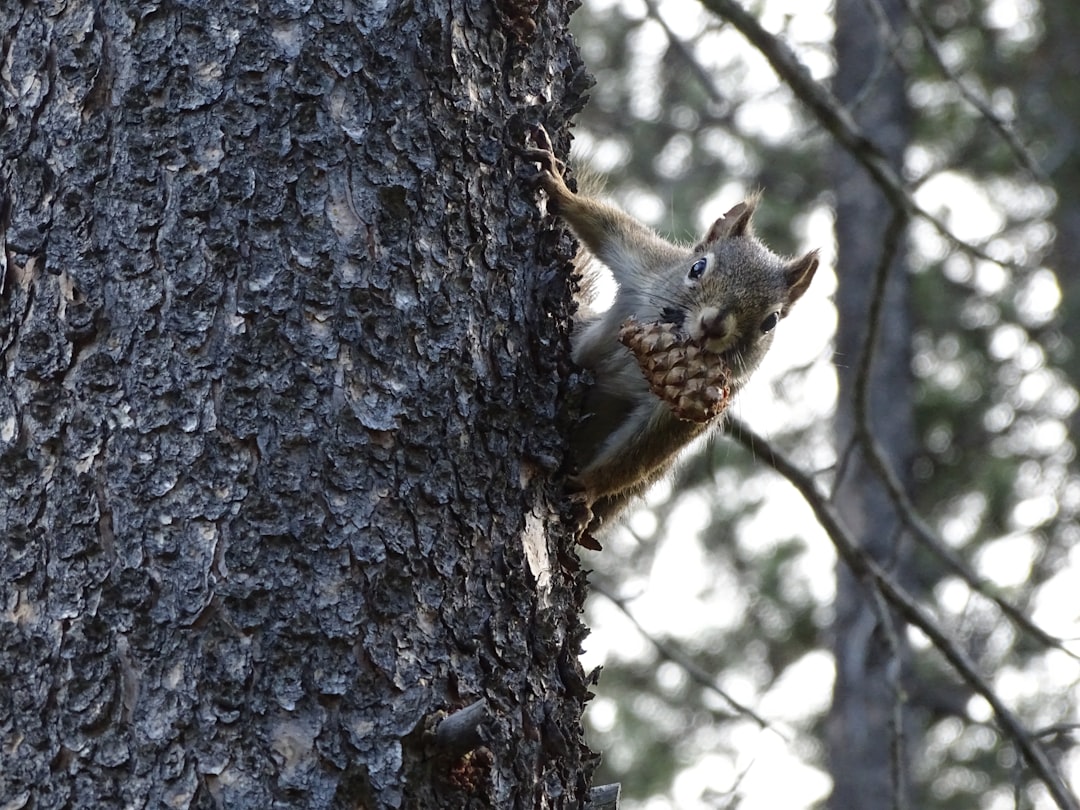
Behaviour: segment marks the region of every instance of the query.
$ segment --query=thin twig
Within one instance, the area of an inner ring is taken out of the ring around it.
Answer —
[[[999,724],[1022,752],[1036,776],[1043,782],[1060,810],[1080,810],[1080,803],[1064,783],[1042,749],[979,673],[967,654],[951,640],[927,611],[874,560],[862,550],[846,528],[837,510],[814,481],[745,424],[732,418],[733,428],[730,433],[752,453],[785,478],[799,491],[832,541],[840,556],[854,576],[879,590],[882,595],[908,623],[922,631],[967,685],[990,704]]]
[[[688,45],[680,39],[661,16],[655,0],[645,0],[646,7],[649,15],[661,26],[671,46],[683,60],[713,103],[720,105],[725,105],[727,100],[700,62],[695,56]]]
[[[907,804],[906,728],[904,723],[906,698],[902,676],[904,664],[903,646],[892,615],[884,598],[878,589],[871,589],[872,600],[892,658],[892,666],[885,667],[889,686],[893,693],[892,711],[890,715],[891,735],[890,779],[892,784],[893,794],[892,800],[893,810],[906,810]]]
[[[863,133],[850,114],[829,90],[813,79],[808,70],[786,44],[763,28],[755,18],[734,0],[700,0],[706,8],[731,23],[762,53],[778,75],[826,129],[868,172],[893,206],[927,221],[949,242],[974,257],[1020,272],[1026,269],[1023,265],[991,256],[981,247],[957,237],[942,220],[917,204],[909,192],[905,183],[876,144]]]
[[[979,577],[942,541],[921,516],[875,435],[870,418],[871,369],[876,346],[883,326],[881,314],[885,303],[885,290],[894,260],[899,250],[907,221],[906,212],[897,210],[886,229],[882,254],[874,277],[867,320],[867,333],[857,365],[854,405],[854,442],[860,445],[871,468],[881,481],[903,524],[911,533],[913,539],[944,562],[951,572],[963,580],[968,587],[997,606],[1010,620],[1046,646],[1063,651],[1075,659],[1080,656],[1069,650],[1061,640],[1052,636],[1033,622],[1019,609],[1004,598],[992,593],[989,585]]]
[[[1012,127],[991,110],[987,102],[979,96],[946,64],[937,39],[922,11],[913,0],[902,0],[922,39],[925,51],[942,74],[957,87],[963,97],[984,119],[1005,143],[1022,167],[1038,182],[1045,184],[1049,183],[1049,178],[1029,151],[1020,141]]]
[[[924,13],[913,0],[901,0],[920,35],[924,48],[939,71],[947,80],[957,87],[961,95],[987,122],[1014,155],[1019,165],[1039,183],[1050,183],[1049,179],[1032,154],[1020,141],[1012,127],[991,109],[986,101],[974,92],[956,72],[948,66],[941,51],[941,45]],[[876,20],[881,41],[885,43],[894,61],[907,72],[911,72],[912,62],[902,45],[902,38],[895,30],[878,0],[862,0]],[[851,105],[853,109],[858,107],[883,65],[879,60],[872,75]]]
[[[896,65],[903,66],[903,61],[900,48],[900,41],[888,19],[888,15],[877,0],[863,0],[866,6],[875,19],[878,30],[879,39],[884,44],[889,56]],[[883,75],[888,61],[885,52],[879,50],[873,69],[863,83],[860,89],[848,103],[849,110],[857,111],[870,96],[874,88]]]
[[[896,209],[884,233],[882,252],[873,278],[867,322],[867,331],[856,366],[854,410],[855,440],[864,442],[872,436],[869,409],[871,372],[877,344],[882,328],[882,312],[885,302],[887,285],[898,254],[908,221],[907,213],[902,209]]]
[[[784,737],[763,718],[752,709],[739,702],[719,686],[712,675],[673,647],[650,634],[640,623],[623,600],[601,586],[594,584],[592,590],[603,595],[627,617],[635,627],[657,650],[663,657],[682,668],[694,682],[718,695],[738,712],[751,718],[763,729],[769,729]]]

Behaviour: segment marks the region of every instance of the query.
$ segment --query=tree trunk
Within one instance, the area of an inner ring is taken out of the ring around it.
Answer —
[[[875,276],[882,259],[886,230],[894,212],[866,172],[848,155],[838,150],[832,160],[837,218],[838,272],[836,357],[840,387],[835,427],[841,471],[834,496],[846,523],[868,554],[902,577],[905,555],[898,518],[859,445],[854,445],[858,366],[863,353],[872,349],[874,359],[869,381],[869,426],[900,477],[907,481],[915,442],[910,365],[911,327],[908,282],[902,258],[893,262],[885,295],[879,341],[875,347],[867,347],[868,318]],[[826,732],[834,789],[827,805],[834,810],[891,808],[905,781],[906,758],[893,747],[902,723],[895,722],[900,669],[906,658],[903,629],[897,620],[890,629],[870,594],[841,563],[838,570],[832,642],[836,664],[836,681]],[[868,6],[858,0],[839,0],[836,9],[836,96],[849,107],[868,137],[883,148],[892,166],[900,168],[910,133],[903,75],[892,61]],[[885,0],[879,5],[897,31],[903,28],[903,2]]]
[[[1063,294],[1056,323],[1066,344],[1059,363],[1072,385],[1080,385],[1080,344],[1075,325],[1080,319],[1080,269],[1075,258],[1080,250],[1080,153],[1077,105],[1080,101],[1080,53],[1076,48],[1076,35],[1080,33],[1080,20],[1072,10],[1051,2],[1043,2],[1042,41],[1023,64],[1028,68],[1017,90],[1022,105],[1020,113],[1025,132],[1038,131],[1048,154],[1044,160],[1051,177],[1057,202],[1052,217],[1055,233],[1053,248],[1047,261],[1054,271]],[[1080,447],[1080,407],[1073,410],[1069,424],[1072,443]]]
[[[0,795],[9,807],[578,807],[593,762],[579,735],[585,685],[578,661],[582,577],[566,570],[566,537],[553,519],[558,490],[548,482],[561,457],[567,282],[555,269],[566,241],[537,239],[540,219],[514,148],[535,120],[556,132],[580,101],[582,75],[561,4],[441,4],[157,4],[75,1],[59,4],[5,3],[0,11],[4,269],[0,294],[0,532]],[[438,745],[433,732],[441,715],[482,700],[481,749]]]

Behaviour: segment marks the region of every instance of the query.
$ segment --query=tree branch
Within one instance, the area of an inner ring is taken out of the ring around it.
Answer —
[[[947,65],[941,52],[940,45],[923,12],[912,0],[902,0],[922,39],[925,51],[942,74],[957,87],[964,99],[980,114],[1003,141],[1014,155],[1018,163],[1039,183],[1049,183],[1049,179],[1029,150],[1022,144],[1011,126],[991,110],[986,101],[979,96]]]
[[[479,747],[484,742],[482,727],[492,719],[486,699],[481,699],[449,715],[440,721],[435,729],[434,744],[442,753],[452,756],[460,756]]]
[[[871,589],[871,602],[874,606],[884,638],[892,659],[892,665],[885,670],[889,686],[893,694],[893,703],[889,721],[891,733],[890,779],[892,784],[892,796],[893,810],[908,810],[907,798],[908,794],[906,756],[907,738],[904,720],[904,708],[907,700],[903,682],[904,659],[902,642],[895,623],[893,614],[889,611],[887,603],[878,589]]]
[[[718,105],[723,105],[728,101],[713,81],[710,75],[696,58],[688,45],[679,38],[662,17],[657,4],[655,0],[644,0],[649,16],[661,26],[672,48],[684,61],[712,102]]]
[[[877,145],[865,135],[838,99],[820,83],[814,80],[805,66],[785,43],[763,28],[755,18],[734,0],[701,0],[704,7],[731,23],[762,53],[778,75],[824,127],[868,172],[894,207],[928,222],[950,243],[977,258],[1019,271],[1026,269],[1017,263],[990,256],[983,248],[957,237],[943,221],[916,203],[900,175],[895,171]]]
[[[603,595],[618,608],[622,611],[635,627],[657,650],[665,658],[682,668],[694,682],[718,695],[738,712],[751,718],[763,729],[767,728],[775,731],[769,723],[753,710],[738,701],[716,684],[714,677],[672,646],[648,633],[629,609],[625,601],[597,584],[593,584],[592,590]]]
[[[1030,620],[1023,612],[1002,597],[992,593],[989,585],[975,574],[937,535],[920,515],[872,429],[869,411],[871,370],[876,347],[882,328],[882,311],[889,274],[901,244],[908,218],[904,211],[897,209],[886,231],[882,253],[875,272],[867,321],[867,335],[858,361],[855,383],[853,448],[861,447],[871,467],[878,476],[895,508],[901,522],[911,533],[913,539],[944,562],[950,571],[963,580],[969,588],[993,603],[1014,623],[1045,645],[1062,651],[1074,658],[1080,657],[1065,646],[1061,640],[1052,636]]]
[[[745,424],[733,418],[731,422],[731,435],[762,461],[789,481],[802,495],[829,536],[843,561],[857,578],[878,590],[887,601],[908,623],[922,631],[969,687],[988,702],[1004,732],[1014,741],[1039,779],[1043,782],[1061,810],[1080,810],[1080,803],[1071,793],[1042,749],[979,673],[971,660],[937,625],[935,619],[922,607],[876,562],[862,551],[843,523],[838,512],[814,481]]]
[[[619,806],[621,786],[618,782],[612,784],[594,787],[590,789],[587,801],[585,805],[586,810],[616,810]]]

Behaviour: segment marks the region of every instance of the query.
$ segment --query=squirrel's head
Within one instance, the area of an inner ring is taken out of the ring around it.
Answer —
[[[807,289],[818,266],[817,250],[797,259],[786,259],[775,254],[753,235],[751,221],[758,199],[754,197],[734,207],[714,223],[705,236],[689,253],[682,267],[671,269],[665,294],[666,299],[662,319],[676,323],[711,350],[726,356],[736,374],[736,384],[741,384],[758,365],[771,344],[775,327]]]

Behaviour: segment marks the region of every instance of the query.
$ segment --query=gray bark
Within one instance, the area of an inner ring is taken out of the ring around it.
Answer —
[[[835,784],[827,805],[833,810],[892,808],[902,801],[907,763],[894,749],[902,724],[895,724],[899,671],[906,657],[903,628],[897,620],[892,635],[868,592],[841,563],[838,567],[832,642],[836,663],[834,695],[826,726],[830,772]],[[859,446],[853,446],[857,366],[867,348],[868,316],[875,273],[882,260],[886,229],[893,213],[885,197],[855,160],[838,149],[832,159],[837,218],[838,328],[836,343],[839,395],[835,424],[836,442],[842,463],[834,497],[845,522],[866,552],[902,578],[906,554],[897,515]],[[867,4],[854,0],[839,0],[836,9],[836,95],[849,108],[867,136],[882,148],[888,160],[899,170],[910,134],[903,75],[892,62]],[[895,261],[885,293],[881,329],[869,381],[869,422],[871,431],[902,478],[907,482],[915,443],[910,365],[911,325],[908,282],[902,257]],[[884,0],[879,5],[897,30],[903,30],[903,2]]]
[[[561,4],[413,3],[72,3],[2,3],[0,27],[3,276],[0,300],[0,795],[8,807],[577,807],[585,800],[592,757],[579,738],[585,683],[577,662],[582,578],[559,563],[569,541],[554,519],[558,490],[549,482],[562,454],[567,280],[549,269],[566,253],[565,241],[537,239],[540,219],[512,148],[536,119],[556,132],[580,101],[582,77]],[[483,699],[491,710],[482,752],[443,757],[432,741],[441,715]]]
[[[1080,384],[1080,344],[1075,327],[1080,318],[1080,269],[1075,258],[1080,254],[1080,130],[1077,120],[1077,105],[1080,101],[1080,55],[1075,46],[1076,36],[1080,31],[1080,21],[1071,10],[1053,3],[1043,3],[1043,40],[1025,65],[1029,72],[1019,89],[1023,103],[1026,129],[1041,132],[1044,142],[1052,146],[1045,162],[1050,173],[1057,202],[1052,219],[1055,230],[1054,244],[1048,263],[1053,268],[1063,294],[1056,326],[1060,331],[1051,343],[1064,339],[1061,366],[1073,386]],[[1080,446],[1080,409],[1075,409],[1069,423],[1073,445]]]

